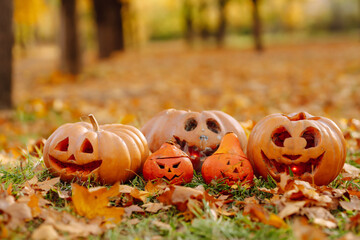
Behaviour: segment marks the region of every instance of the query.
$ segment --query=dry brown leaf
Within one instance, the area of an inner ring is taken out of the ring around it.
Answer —
[[[42,224],[36,229],[34,231],[31,236],[32,239],[35,240],[55,240],[60,238],[59,234],[57,232],[52,225],[46,224]]]
[[[120,222],[123,214],[125,209],[117,207],[109,207],[109,198],[117,196],[119,193],[119,184],[114,184],[109,190],[104,187],[102,187],[91,189],[87,189],[77,184],[72,184],[72,198],[75,209],[78,214],[86,217],[92,219],[98,216],[105,217],[108,221],[116,223]]]
[[[261,222],[265,224],[271,225],[278,228],[284,228],[288,227],[286,223],[278,216],[277,215],[272,213],[270,214],[260,205],[258,203],[254,203],[252,199],[251,201],[247,201],[249,202],[245,204],[243,215],[250,215],[250,217],[253,221],[257,221]]]
[[[356,196],[352,196],[350,199],[350,201],[340,201],[340,203],[341,207],[342,207],[346,210],[352,211],[356,210],[359,211],[360,209],[360,201],[358,197]]]
[[[335,218],[327,209],[320,207],[312,207],[308,208],[302,208],[301,213],[302,214],[306,215],[309,219],[312,219],[314,223],[324,227],[331,228],[335,228],[337,227],[337,223]]]
[[[360,174],[360,169],[347,163],[345,163],[343,168],[342,170],[342,174],[343,178],[347,178],[352,179],[359,178]]]
[[[301,208],[305,207],[306,201],[298,201],[296,202],[287,202],[286,201],[285,206],[278,214],[280,218],[285,218],[294,214],[296,214],[300,213]]]
[[[187,187],[170,185],[169,190],[166,191],[161,195],[157,198],[158,200],[166,205],[173,205],[177,207],[180,211],[184,212],[188,207],[187,208],[187,203],[192,197],[196,197],[204,194],[203,193],[202,191],[197,190]]]
[[[170,208],[170,206],[164,206],[164,204],[162,203],[156,203],[148,202],[150,203],[143,204],[142,207],[146,209],[145,210],[146,212],[155,213],[156,213],[161,210],[166,210]]]
[[[60,182],[60,177],[55,177],[57,178],[52,178],[48,180],[41,182],[37,182],[35,187],[33,185],[34,189],[40,190],[43,196],[45,196],[49,190],[50,191],[51,189],[55,189],[55,185]]]
[[[299,218],[301,219],[296,219],[293,224],[292,227],[294,234],[295,238],[301,240],[326,240],[328,239],[326,235],[318,228],[314,226],[308,224],[306,218]]]
[[[152,221],[152,224],[163,230],[171,230],[171,226],[168,224],[157,220],[153,220],[155,221]]]
[[[131,205],[133,206],[125,207],[124,209],[126,216],[132,216],[130,215],[134,212],[140,213],[144,213],[144,210],[140,207],[137,205]]]

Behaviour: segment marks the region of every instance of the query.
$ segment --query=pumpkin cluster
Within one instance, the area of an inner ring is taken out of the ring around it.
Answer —
[[[346,154],[346,144],[342,132],[333,121],[324,117],[316,117],[304,112],[288,114],[273,114],[266,117],[257,123],[251,132],[248,141],[244,130],[238,122],[229,115],[219,111],[209,111],[197,112],[169,109],[158,114],[147,122],[140,131],[132,126],[117,124],[99,125],[93,115],[89,115],[90,123],[84,122],[70,123],[60,126],[46,141],[43,155],[45,164],[53,174],[66,181],[78,180],[83,181],[93,178],[102,183],[111,184],[119,181],[124,182],[132,178],[142,170],[145,180],[162,179],[172,184],[180,184],[192,182],[194,170],[202,174],[204,181],[208,184],[214,181],[222,181],[228,185],[239,184],[243,185],[252,183],[254,175],[266,179],[270,176],[279,182],[281,174],[288,174],[298,179],[304,180],[317,185],[325,185],[333,181],[340,172],[345,162]]]

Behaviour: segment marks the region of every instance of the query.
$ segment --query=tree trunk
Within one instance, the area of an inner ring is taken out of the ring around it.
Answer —
[[[106,58],[110,56],[113,51],[120,50],[124,50],[124,37],[123,24],[121,12],[122,4],[117,0],[105,0],[107,1],[99,0],[94,0],[95,16],[97,28],[98,43],[99,49],[99,58]]]
[[[224,43],[226,31],[226,23],[227,25],[226,19],[226,15],[225,8],[227,1],[228,0],[218,0],[219,8],[219,12],[220,14],[219,19],[219,23],[218,28],[216,34],[216,39],[218,47],[222,47]]]
[[[0,109],[10,109],[12,106],[11,94],[12,90],[12,57],[13,35],[12,23],[13,11],[13,0],[0,0],[0,47],[0,105]]]
[[[184,0],[183,10],[185,25],[185,38],[188,44],[190,45],[193,43],[195,35],[194,28],[194,23],[193,19],[192,10],[193,7],[191,3],[191,0]]]
[[[253,31],[254,45],[256,50],[260,52],[261,51],[263,50],[263,46],[261,32],[261,23],[259,11],[259,4],[260,0],[252,0],[252,7],[253,25]]]
[[[61,71],[65,73],[76,74],[80,73],[80,55],[78,38],[77,31],[76,3],[76,0],[61,0],[61,34],[60,38],[61,52]]]

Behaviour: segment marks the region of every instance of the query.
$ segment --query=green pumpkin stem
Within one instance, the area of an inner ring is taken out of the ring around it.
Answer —
[[[96,131],[96,132],[100,130],[99,125],[96,119],[93,114],[89,114],[88,116],[93,127],[94,131]]]

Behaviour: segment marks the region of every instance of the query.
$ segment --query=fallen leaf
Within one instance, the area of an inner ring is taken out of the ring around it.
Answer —
[[[306,201],[298,201],[296,202],[287,202],[285,203],[285,207],[278,213],[279,217],[282,218],[282,219],[297,213],[300,213],[301,208],[305,207]]]
[[[154,203],[150,202],[150,203],[143,204],[142,207],[146,209],[145,210],[146,212],[155,213],[156,213],[161,210],[165,210],[169,209],[170,206],[164,206],[164,204],[162,203]]]
[[[310,207],[308,208],[302,208],[301,213],[307,216],[308,218],[313,220],[313,222],[319,225],[329,228],[336,228],[337,226],[336,220],[334,216],[326,209],[321,207]]]
[[[325,240],[329,239],[327,237],[319,228],[308,224],[306,218],[299,218],[301,219],[296,219],[293,224],[292,227],[294,234],[295,238],[301,240]]]
[[[171,226],[169,224],[159,221],[156,220],[152,221],[152,224],[163,230],[171,230]]]
[[[52,225],[45,224],[41,224],[37,229],[35,229],[31,236],[32,239],[35,240],[52,240],[59,239],[60,237],[59,235]]]
[[[109,207],[109,198],[117,196],[119,193],[119,184],[114,184],[109,190],[104,187],[101,187],[92,189],[88,189],[75,183],[72,186],[72,198],[75,210],[80,215],[92,219],[98,216],[101,216],[111,222],[117,223],[121,221],[122,216],[124,213],[124,209],[117,207]]]
[[[40,215],[41,211],[40,207],[39,206],[39,197],[34,194],[35,195],[31,195],[30,198],[29,202],[26,204],[30,207],[31,211],[33,217],[36,217]]]
[[[128,216],[132,216],[130,215],[134,212],[140,213],[144,213],[144,210],[140,207],[137,205],[131,205],[133,206],[126,207],[124,208],[125,214]]]
[[[352,196],[350,199],[350,201],[340,201],[340,203],[341,207],[342,207],[346,210],[352,211],[356,210],[360,210],[360,201],[358,197],[356,196]]]

